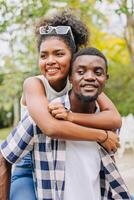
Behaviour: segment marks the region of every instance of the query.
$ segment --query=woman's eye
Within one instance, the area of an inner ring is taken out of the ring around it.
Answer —
[[[45,54],[43,54],[39,56],[41,57],[39,58],[45,59],[47,56]]]
[[[58,55],[57,56],[61,57],[62,55],[63,57],[64,53],[60,52],[56,54]]]

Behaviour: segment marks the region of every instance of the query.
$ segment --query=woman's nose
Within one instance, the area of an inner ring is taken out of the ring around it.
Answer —
[[[50,65],[56,62],[55,58],[53,58],[55,57],[51,55],[49,56],[48,57],[46,61],[46,64]]]

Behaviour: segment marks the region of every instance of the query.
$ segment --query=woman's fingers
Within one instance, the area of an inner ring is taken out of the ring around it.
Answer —
[[[49,112],[51,112],[55,110],[57,110],[63,108],[64,108],[63,104],[59,103],[50,103],[48,106]]]

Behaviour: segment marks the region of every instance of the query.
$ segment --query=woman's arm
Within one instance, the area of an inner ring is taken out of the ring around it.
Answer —
[[[102,130],[86,128],[76,124],[66,121],[60,121],[52,117],[48,110],[48,103],[47,99],[45,95],[44,87],[40,81],[36,78],[32,77],[33,78],[28,78],[24,83],[24,96],[28,110],[31,116],[37,125],[42,131],[44,133],[49,136],[54,137],[58,137],[66,139],[89,140],[100,141],[104,139],[105,137],[105,132]]]
[[[101,112],[99,112],[91,114],[84,114],[69,112],[68,115],[68,120],[74,123],[76,123],[85,126],[94,128],[109,129],[113,130],[117,129],[121,127],[121,117],[118,111],[115,106],[109,98],[103,93],[101,93],[98,98],[97,101]]]
[[[122,120],[120,115],[117,109],[113,103],[108,97],[107,95],[102,92],[98,97],[97,101],[99,105],[100,109],[100,111],[104,111],[103,112],[105,114],[105,118],[104,120],[108,121],[105,123],[108,123],[111,127],[111,129],[115,129],[120,128],[122,124]],[[102,112],[99,113],[97,114],[102,114]]]
[[[100,109],[101,112],[94,113],[90,114],[80,113],[68,112],[61,103],[53,103],[53,102],[49,104],[49,110],[53,116],[57,119],[64,119],[64,120],[84,126],[89,127],[101,129],[109,129],[114,130],[121,127],[121,117],[119,113],[114,105],[110,99],[103,93],[102,92],[100,96],[99,94],[98,102]]]
[[[48,110],[48,103],[47,99],[45,95],[44,87],[41,82],[41,81],[34,77],[30,78],[28,78],[24,83],[24,99],[25,99],[28,110],[31,116],[37,125],[41,130],[44,134],[50,137],[66,139],[74,140],[93,141],[102,142],[106,137],[106,133],[104,130],[100,129],[86,128],[88,127],[81,126],[74,123],[68,122],[69,121],[58,120],[52,117]],[[112,149],[117,149],[118,145],[118,136],[114,133],[110,131],[109,132],[109,136],[105,146],[108,151]]]

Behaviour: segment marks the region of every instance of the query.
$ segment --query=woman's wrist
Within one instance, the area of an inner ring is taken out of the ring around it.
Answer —
[[[73,122],[73,113],[70,109],[68,112],[67,119],[67,121],[72,122]]]
[[[108,140],[109,134],[108,136],[108,132],[109,131],[105,130],[104,129],[105,137],[103,137],[103,139],[98,143],[102,144],[104,143]]]

